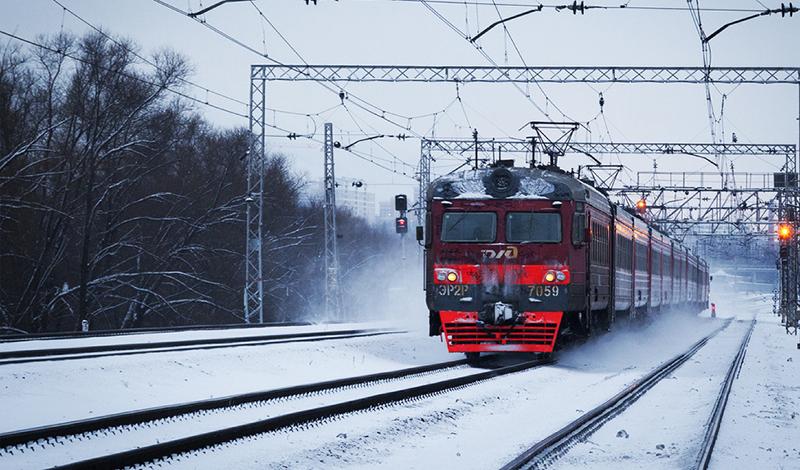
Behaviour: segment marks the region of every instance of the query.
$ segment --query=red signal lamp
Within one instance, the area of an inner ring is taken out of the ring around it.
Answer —
[[[397,217],[395,220],[395,225],[396,233],[404,234],[408,232],[407,218],[405,217]]]

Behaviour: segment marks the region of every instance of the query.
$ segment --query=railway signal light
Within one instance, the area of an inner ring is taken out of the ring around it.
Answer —
[[[399,194],[395,196],[395,210],[402,212],[406,211],[407,209],[407,196],[404,194]]]
[[[396,224],[395,222],[396,233],[403,234],[407,233],[408,229],[408,225],[407,218],[405,217],[397,217],[395,220]]]
[[[647,208],[647,204],[646,200],[644,198],[640,199],[636,202],[636,210],[639,214],[643,214],[645,213]]]
[[[787,223],[781,223],[778,227],[778,236],[779,240],[783,241],[787,241],[792,237],[793,233],[793,229],[791,225]]]

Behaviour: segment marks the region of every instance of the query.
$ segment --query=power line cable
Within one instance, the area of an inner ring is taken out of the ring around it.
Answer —
[[[248,1],[252,5],[259,15],[262,21],[266,22],[277,34],[281,39],[304,64],[308,65],[308,63],[300,53],[263,12],[253,0]],[[382,145],[376,142],[376,145],[389,155],[391,156],[393,160],[409,167],[414,168],[413,166],[403,161],[393,153],[391,152]],[[341,104],[344,108],[351,119],[363,134],[364,131],[360,125],[353,114],[345,104],[342,98]]]
[[[66,51],[53,48],[37,42],[29,40],[0,29],[1,34],[32,46],[55,53],[90,66],[97,67],[108,72],[114,73],[139,82],[158,87],[163,87],[166,91],[189,100],[230,114],[241,118],[248,119],[248,115],[217,105],[199,99],[170,87],[164,87],[162,85],[125,72],[120,70],[112,69],[76,56],[70,54]]]
[[[309,73],[299,68],[291,66],[269,56],[269,54],[263,53],[241,41],[235,37],[214,26],[208,21],[192,18],[199,23],[229,41],[248,51],[257,55],[276,65],[289,68],[291,70],[307,77],[312,81],[323,87],[333,94],[340,95],[341,88],[334,80],[311,76]],[[386,117],[387,114],[405,119],[414,119],[414,116],[406,116],[391,112],[369,102],[351,93],[347,93],[347,98],[354,102],[356,106],[360,107],[371,114],[393,125],[411,132],[411,129]],[[156,3],[184,16],[189,17],[188,13],[162,0],[152,0]]]
[[[471,5],[476,6],[493,7],[495,3],[499,6],[521,8],[536,8],[540,5],[545,9],[552,9],[556,10],[571,9],[572,5],[564,4],[544,4],[539,2],[505,1],[494,2],[489,0],[381,0],[380,1],[392,3],[410,3],[415,4],[427,2],[427,3],[448,6],[458,6]],[[585,5],[583,10],[592,9],[601,9],[611,11],[634,10],[655,11],[667,11],[684,12],[692,9],[688,7],[672,7],[656,5],[638,5],[630,6],[628,3],[618,5]],[[760,9],[744,8],[718,7],[705,7],[700,10],[704,12],[721,13],[729,13],[733,12],[744,13],[760,12]],[[379,1],[380,0],[358,0],[359,1]]]
[[[395,163],[399,163],[414,170],[415,166],[407,163],[399,158],[393,153],[384,147],[380,142],[374,141],[373,143],[383,150],[385,152],[392,157],[391,162]],[[344,109],[350,117],[353,122],[356,126],[362,133],[366,134],[366,132],[357,120],[347,105],[343,105]],[[374,132],[375,130],[375,135],[383,135],[374,128],[368,124],[365,125],[369,126]]]
[[[490,56],[477,44],[470,42],[468,37],[432,6],[428,4],[428,0],[419,0],[419,3],[426,7],[428,10],[443,22],[452,30],[465,39],[470,44],[490,63],[495,67],[500,68],[499,64]],[[544,109],[537,103],[533,99],[530,94],[521,88],[518,83],[512,81],[512,85],[543,115],[548,119],[552,121],[548,111]],[[534,80],[548,103],[552,103],[538,82]],[[557,110],[561,113],[563,117],[569,120],[574,120],[567,116],[553,103]],[[502,72],[506,77],[510,79],[508,72]]]
[[[162,72],[162,70],[158,64],[134,51],[125,44],[108,34],[100,28],[96,26],[63,4],[58,0],[51,0],[56,4],[72,16],[113,43],[123,48],[128,52],[144,62]],[[247,107],[248,103],[194,82],[187,79],[179,79],[184,83],[190,85],[206,92]],[[63,19],[62,21],[62,31],[63,29]]]
[[[509,39],[512,45],[524,66],[528,69],[528,66],[516,42],[505,24],[502,24],[503,28],[506,35]],[[566,119],[572,121],[576,121],[568,116],[559,108],[555,102],[553,102],[545,92],[541,84],[537,81],[534,81],[537,87],[545,98],[546,101],[552,104],[555,109]],[[492,0],[499,18],[500,17],[502,20],[502,14],[495,0]]]
[[[248,1],[255,9],[258,13],[262,20],[268,24],[277,34],[282,40],[294,53],[304,64],[308,65],[308,63],[303,57],[295,48],[277,28],[266,16],[253,0]]]
[[[62,55],[78,62],[104,70],[151,86],[162,87],[166,91],[191,101],[211,107],[245,119],[249,118],[248,116],[229,109],[200,100],[192,96],[173,89],[125,72],[120,70],[112,69],[70,54],[63,50],[57,49],[32,41],[2,30],[0,30],[0,34],[38,48]],[[358,158],[369,162],[383,169],[393,173],[414,179],[413,177],[404,172],[395,170],[379,163],[375,161],[373,157],[367,156],[360,152],[350,149],[346,150]],[[275,125],[264,122],[265,126],[287,133],[284,137],[288,137],[292,140],[298,138],[304,138],[324,146],[323,141],[314,137],[313,135],[303,135]]]
[[[405,126],[385,116],[388,114],[396,116],[402,116],[395,113],[392,113],[369,102],[351,93],[344,94],[340,87],[333,80],[311,76],[308,72],[286,64],[278,60],[271,57],[267,53],[262,53],[231,35],[214,26],[207,21],[196,18],[191,18],[231,42],[277,65],[289,68],[294,71],[309,78],[312,81],[340,97],[343,101],[345,97],[356,106],[368,113],[393,125],[412,133],[415,137],[424,138],[424,136],[415,131],[410,125]],[[154,2],[182,15],[189,17],[188,13],[162,0],[153,0]],[[410,121],[411,117],[403,116]]]

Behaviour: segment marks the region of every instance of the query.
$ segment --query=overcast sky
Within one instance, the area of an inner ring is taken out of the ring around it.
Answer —
[[[520,90],[510,84],[442,84],[347,84],[342,87],[388,112],[406,116],[429,115],[416,119],[392,118],[420,134],[469,137],[474,127],[485,137],[525,137],[529,132],[517,130],[526,122],[545,118],[522,92],[530,92],[532,99],[555,119],[562,118],[555,105],[571,118],[588,124],[591,134],[581,130],[580,140],[704,142],[712,139],[703,85],[542,84],[550,101],[533,85]],[[490,65],[486,58],[419,2],[382,0],[322,0],[308,6],[304,0],[258,0],[224,5],[203,16],[206,22],[285,64],[302,62],[276,31],[310,64],[379,64]],[[497,64],[522,65],[513,41],[528,65],[702,65],[701,44],[690,12],[634,9],[588,10],[585,15],[549,9],[508,22],[508,33],[497,27],[480,39],[483,49]],[[248,98],[250,65],[266,59],[233,43],[199,23],[151,0],[59,0],[64,6],[109,33],[136,41],[145,55],[166,47],[184,54],[195,68],[192,81],[245,102]],[[712,88],[714,107],[727,143],[735,131],[740,142],[797,143],[800,97],[797,85],[720,85]],[[322,122],[331,121],[343,145],[362,137],[357,134],[410,134],[351,105],[343,108],[337,95],[312,82],[270,83],[267,106],[273,109],[313,115],[308,117],[270,111],[269,123],[321,138]],[[800,66],[800,16],[782,18],[778,13],[733,26],[712,40],[712,66]],[[337,152],[337,175],[362,179],[382,199],[395,192],[413,192],[412,176],[419,156],[419,139],[383,140],[357,144],[356,148],[395,173],[341,151]],[[83,33],[89,28],[51,0],[0,0],[0,29],[30,39],[62,30]],[[454,4],[430,3],[443,17],[469,36],[500,18],[492,1],[467,1]],[[275,137],[268,139],[269,150],[289,153],[298,170],[317,180],[322,174],[322,150],[316,142]],[[749,0],[701,0],[701,8],[777,9],[781,2]],[[658,159],[659,170],[711,171],[715,168],[701,160],[674,156]],[[728,22],[752,13],[703,11],[701,18],[707,34]],[[783,164],[781,159],[741,158],[734,161],[737,169],[768,173]],[[247,120],[199,105],[197,109],[219,126],[245,126]],[[623,162],[634,171],[653,169],[652,157],[606,157],[606,163]],[[246,106],[188,87],[186,92],[246,115]],[[627,6],[665,6],[686,8],[686,1],[631,0]],[[183,11],[196,11],[214,1],[166,0]],[[503,18],[530,8],[510,5],[511,0],[496,0]],[[448,171],[460,163],[443,157],[433,167],[438,174]],[[586,157],[571,157],[562,164],[567,168],[587,163]],[[604,115],[599,117],[598,92],[605,97]],[[621,2],[597,1],[586,4],[618,6]],[[257,5],[272,25],[259,16]]]

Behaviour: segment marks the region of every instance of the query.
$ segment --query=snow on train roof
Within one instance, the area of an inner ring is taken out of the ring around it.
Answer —
[[[605,207],[609,201],[595,189],[583,183],[569,174],[559,171],[532,168],[508,168],[501,167],[466,170],[441,177],[431,183],[428,194],[428,199],[542,199],[588,201]]]
[[[437,178],[429,185],[427,199],[529,199],[573,200],[583,202],[609,211],[611,204],[608,198],[593,187],[586,184],[566,172],[534,168],[512,168],[498,167],[466,170]],[[668,234],[653,226],[629,209],[625,207],[619,215],[625,214],[631,218],[631,223],[641,224],[652,229],[658,236],[671,239]],[[694,251],[677,241],[672,241],[681,249],[686,250],[694,259],[699,259]],[[498,175],[505,186],[498,188]]]

